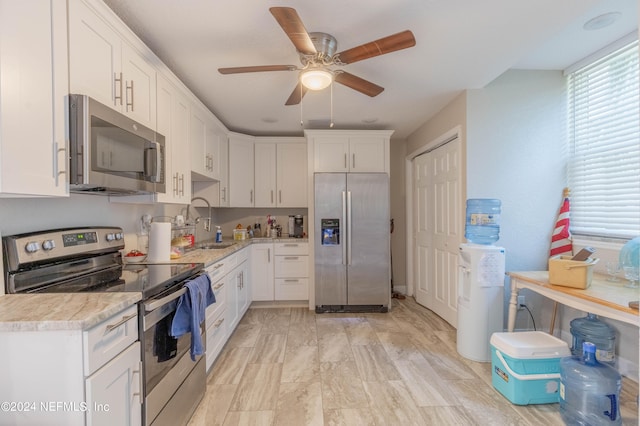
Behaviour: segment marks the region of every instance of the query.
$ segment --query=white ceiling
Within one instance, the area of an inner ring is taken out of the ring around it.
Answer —
[[[328,128],[333,107],[334,128],[395,129],[394,138],[405,138],[465,89],[482,88],[510,68],[561,70],[629,33],[638,30],[638,0],[547,0],[525,1],[503,0],[335,0],[310,1],[203,0],[104,0],[173,71],[216,115],[231,130],[254,135],[302,135],[301,117],[305,128]],[[344,70],[384,87],[384,91],[374,99],[339,84],[334,85],[332,103],[329,89],[319,92],[308,92],[300,106],[284,106],[297,81],[297,72],[290,71],[227,75],[218,74],[219,67],[300,64],[295,48],[269,11],[271,6],[288,6],[296,9],[308,32],[326,32],[336,37],[340,51],[408,29],[415,34],[417,46],[344,66]],[[620,19],[610,27],[595,31],[584,31],[581,26],[590,18],[612,11],[622,12]]]

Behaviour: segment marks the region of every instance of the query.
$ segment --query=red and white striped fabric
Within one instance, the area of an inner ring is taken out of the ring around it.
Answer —
[[[572,255],[573,250],[571,233],[569,229],[570,225],[570,205],[569,198],[565,197],[563,202],[560,208],[554,231],[551,238],[550,257],[561,255]]]

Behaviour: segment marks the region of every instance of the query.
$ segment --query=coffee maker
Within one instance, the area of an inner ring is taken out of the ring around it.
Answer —
[[[301,215],[296,215],[294,218],[294,222],[293,237],[296,238],[303,238],[304,234],[303,227],[303,216]]]

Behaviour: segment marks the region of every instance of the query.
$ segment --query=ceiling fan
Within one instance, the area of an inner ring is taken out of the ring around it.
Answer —
[[[392,35],[337,53],[337,40],[329,34],[318,32],[308,33],[295,9],[287,7],[271,7],[270,11],[296,48],[299,54],[302,67],[291,65],[272,65],[220,68],[217,70],[222,74],[229,74],[274,71],[300,71],[300,77],[297,85],[284,105],[298,105],[308,90],[320,90],[326,88],[334,81],[371,97],[376,96],[382,92],[384,88],[340,69],[332,69],[331,66],[341,66],[411,47],[416,44],[413,33],[408,30]]]

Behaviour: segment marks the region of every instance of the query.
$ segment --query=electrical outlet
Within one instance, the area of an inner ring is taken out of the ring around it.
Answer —
[[[526,304],[525,299],[525,295],[518,295],[517,300],[518,305],[518,309],[522,309],[521,306]]]

